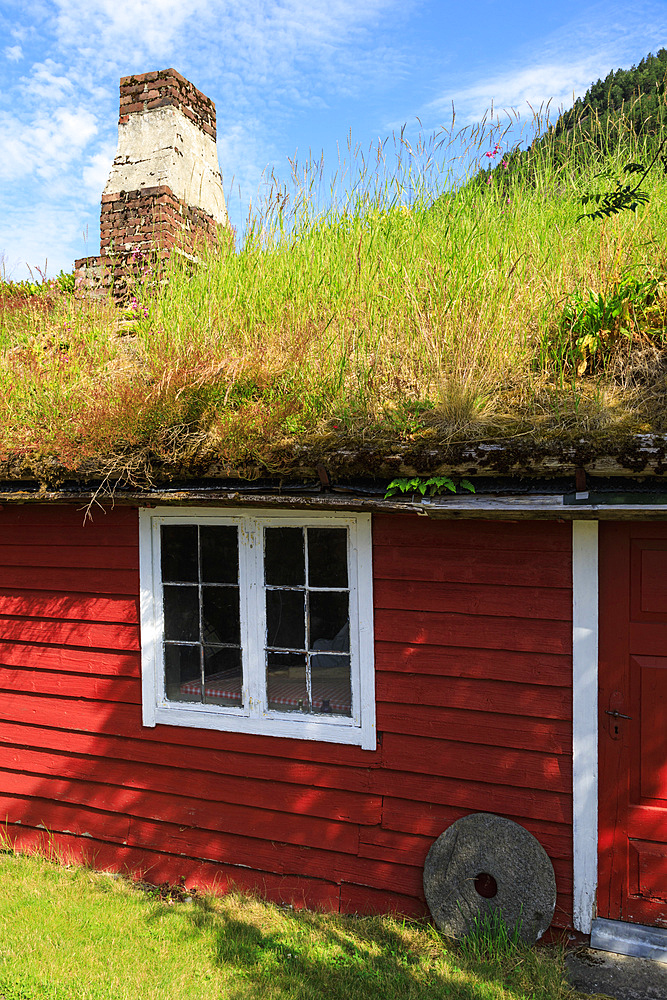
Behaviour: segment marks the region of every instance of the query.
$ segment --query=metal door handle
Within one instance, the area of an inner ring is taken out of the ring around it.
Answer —
[[[615,718],[621,718],[631,720],[633,718],[616,710],[605,710],[607,714]]]

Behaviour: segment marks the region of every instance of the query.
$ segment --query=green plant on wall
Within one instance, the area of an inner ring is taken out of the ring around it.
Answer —
[[[419,493],[423,496],[427,495],[431,496],[444,493],[448,491],[456,493],[458,487],[474,494],[475,488],[469,480],[463,478],[457,482],[446,476],[434,476],[427,478],[422,477],[398,478],[391,481],[387,488],[384,499],[400,494]]]

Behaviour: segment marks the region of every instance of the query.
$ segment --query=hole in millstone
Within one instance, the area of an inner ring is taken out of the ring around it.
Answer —
[[[474,885],[475,889],[479,895],[485,898],[492,898],[496,896],[498,889],[497,881],[492,875],[486,872],[481,872],[474,878]]]

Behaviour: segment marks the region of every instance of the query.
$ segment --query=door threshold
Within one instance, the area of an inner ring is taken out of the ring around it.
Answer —
[[[595,917],[592,924],[591,939],[591,948],[634,957],[646,958],[667,964],[667,929]]]

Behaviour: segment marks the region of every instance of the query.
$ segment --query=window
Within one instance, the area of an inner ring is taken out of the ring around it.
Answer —
[[[161,723],[354,744],[375,750],[375,733],[370,515],[249,510],[217,513],[207,509],[162,508],[140,511],[140,560],[144,725]]]

